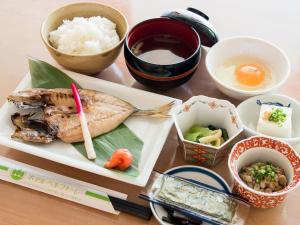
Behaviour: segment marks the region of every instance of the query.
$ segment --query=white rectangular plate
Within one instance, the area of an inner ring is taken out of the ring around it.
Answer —
[[[138,186],[145,186],[147,182],[168,135],[172,126],[173,122],[172,118],[163,120],[143,117],[130,117],[124,122],[144,143],[141,156],[139,163],[139,177],[130,177],[124,174],[111,171],[97,165],[84,157],[70,144],[63,143],[62,141],[56,141],[50,144],[45,145],[39,144],[26,143],[14,140],[10,137],[14,130],[10,117],[17,110],[13,104],[7,102],[0,108],[0,144],[34,155],[73,167],[118,180]],[[165,96],[128,87],[118,84],[87,76],[68,71],[64,71],[84,88],[98,90],[113,95],[131,103],[138,108],[143,109],[149,109],[163,105],[171,101],[176,101],[170,112],[171,113],[177,105],[181,104],[181,100]],[[27,89],[31,87],[31,81],[30,74],[27,74],[18,86],[16,91]]]

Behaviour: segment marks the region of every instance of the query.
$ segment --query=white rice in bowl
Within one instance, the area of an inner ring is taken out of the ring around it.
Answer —
[[[95,17],[86,18],[82,17],[75,17],[71,20],[64,20],[62,25],[61,25],[55,30],[49,33],[49,41],[53,47],[62,52],[70,54],[78,55],[82,55],[95,54],[100,53],[112,47],[117,44],[120,40],[116,30],[116,24],[104,17],[97,16]]]

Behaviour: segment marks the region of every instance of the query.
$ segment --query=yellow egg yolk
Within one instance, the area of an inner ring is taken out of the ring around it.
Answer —
[[[258,66],[253,64],[245,64],[247,65],[242,65],[237,67],[235,71],[236,78],[238,82],[244,85],[251,86],[256,86],[261,84],[265,79],[265,74],[263,70]]]

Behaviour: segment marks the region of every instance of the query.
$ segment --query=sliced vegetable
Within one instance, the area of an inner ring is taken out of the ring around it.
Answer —
[[[217,129],[215,126],[211,125],[207,126],[209,127],[204,127],[197,125],[193,125],[184,135],[184,139],[195,142],[211,145],[218,147],[222,145],[225,141],[229,139],[226,129],[222,128]]]
[[[198,140],[200,143],[209,144],[212,142],[216,142],[219,141],[222,136],[222,132],[221,129],[217,129],[219,130],[212,131],[210,135],[208,136],[203,137]],[[218,146],[217,144],[216,146]]]
[[[196,125],[190,128],[190,130],[191,133],[197,132],[201,133],[199,134],[204,137],[205,136],[210,135],[211,130],[210,129],[206,127],[203,127]]]
[[[208,128],[211,130],[216,130],[217,128],[216,127],[212,125],[208,125]]]
[[[199,132],[195,132],[197,133],[187,133],[184,135],[184,139],[195,142],[197,142],[197,139],[198,141],[200,134],[199,136]]]
[[[224,142],[228,140],[229,138],[229,136],[227,130],[223,128],[219,128],[222,130],[222,135]]]
[[[188,140],[192,141],[197,142],[199,138],[203,137],[208,136],[211,134],[211,130],[209,128],[201,127],[196,125],[196,126],[191,127],[189,130],[184,136],[185,139]]]

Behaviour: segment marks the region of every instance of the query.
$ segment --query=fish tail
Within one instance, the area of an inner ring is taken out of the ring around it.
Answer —
[[[173,101],[160,107],[149,110],[145,110],[137,109],[136,110],[133,115],[134,116],[146,116],[156,118],[168,118],[171,116],[168,113],[172,107],[174,105],[175,101]]]

